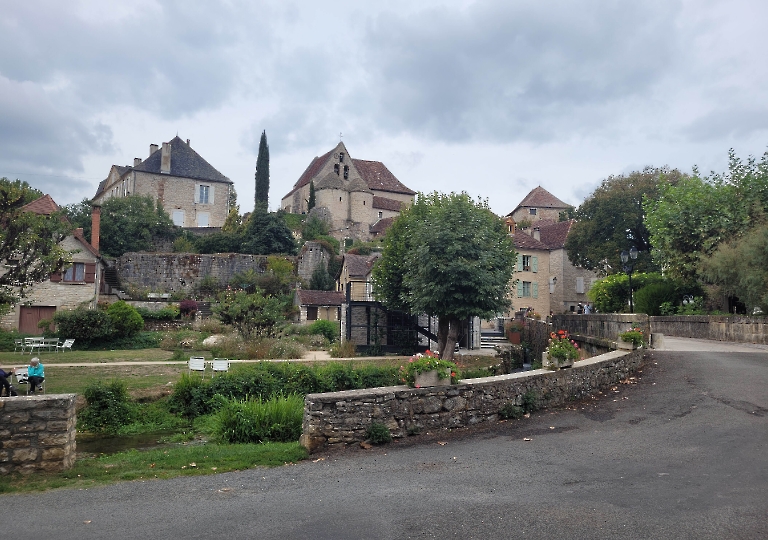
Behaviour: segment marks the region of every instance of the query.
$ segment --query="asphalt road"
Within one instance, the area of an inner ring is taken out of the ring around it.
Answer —
[[[636,383],[621,385],[600,397],[563,410],[538,412],[528,418],[469,433],[422,435],[371,450],[351,449],[340,453],[316,455],[299,465],[166,481],[129,482],[96,489],[0,496],[1,538],[105,539],[159,538],[296,539],[507,538],[768,539],[768,353],[765,348],[706,342],[700,347],[686,346],[668,338],[665,350],[652,352]]]

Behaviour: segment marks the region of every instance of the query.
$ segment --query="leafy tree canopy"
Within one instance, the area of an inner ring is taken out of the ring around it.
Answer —
[[[100,249],[102,253],[116,258],[126,252],[147,251],[153,249],[153,240],[157,238],[174,238],[178,233],[170,217],[158,203],[156,206],[154,199],[150,196],[142,196],[133,195],[125,197],[113,197],[102,203],[100,233]]]
[[[644,222],[643,200],[657,200],[662,186],[675,185],[686,176],[676,169],[647,167],[642,171],[608,177],[580,206],[573,215],[576,221],[568,235],[565,245],[571,264],[607,274],[622,272],[620,253],[634,246],[642,253],[650,250],[650,235]],[[635,269],[641,271],[654,271],[659,269],[651,257],[642,257],[636,262]]]
[[[229,291],[219,294],[219,303],[213,307],[214,311],[224,323],[233,326],[241,335],[246,340],[257,337],[268,337],[274,335],[276,329],[276,325],[284,319],[284,306],[281,299],[263,294],[261,290],[257,290],[253,293]]]
[[[460,321],[472,316],[489,317],[506,310],[510,305],[509,287],[516,260],[514,246],[501,220],[491,212],[486,201],[475,202],[465,193],[435,194],[419,195],[416,202],[397,217],[385,238],[382,256],[373,269],[374,293],[390,308],[402,310],[415,314],[425,313],[439,317],[439,347],[442,358],[451,359]]]
[[[729,172],[722,174],[713,173],[707,177],[701,177],[694,168],[694,176],[672,185],[661,186],[658,200],[647,200],[644,207],[654,258],[670,275],[690,280],[697,277],[700,258],[711,256],[722,242],[737,239],[746,234],[754,227],[765,222],[768,209],[768,151],[759,162],[752,155],[745,162],[736,156],[734,150],[729,150]]]
[[[46,280],[52,272],[58,271],[71,261],[71,254],[58,244],[72,231],[72,226],[63,218],[65,214],[57,212],[49,216],[23,211],[22,207],[42,196],[41,192],[30,187],[26,182],[14,181],[4,178],[0,180],[0,258],[7,266],[7,270],[0,277],[0,308],[5,308],[24,294],[24,290],[32,283]]]

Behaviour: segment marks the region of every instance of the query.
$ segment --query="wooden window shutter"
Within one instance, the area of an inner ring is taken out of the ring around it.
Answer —
[[[212,184],[209,189],[209,204],[213,205],[215,201],[214,202],[214,198],[215,186]]]
[[[522,281],[518,281],[517,284],[517,297],[520,298],[523,296],[523,285]]]
[[[86,263],[85,266],[84,281],[87,283],[95,283],[96,267],[96,263]]]
[[[538,293],[539,285],[537,282],[533,282],[535,283],[532,283],[532,294],[533,298],[538,298]]]
[[[532,259],[532,270],[534,273],[538,272],[538,258],[537,256],[533,256]]]
[[[521,272],[522,270],[523,272],[523,257],[521,254],[517,254],[517,271]]]

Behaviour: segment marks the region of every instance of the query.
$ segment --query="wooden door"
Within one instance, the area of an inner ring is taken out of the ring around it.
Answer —
[[[56,310],[56,306],[34,306],[30,307],[22,306],[20,311],[19,332],[34,335],[41,335],[42,331],[37,326],[39,322],[44,319],[52,319]]]

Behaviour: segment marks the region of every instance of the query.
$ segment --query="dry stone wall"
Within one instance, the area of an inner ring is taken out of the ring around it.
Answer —
[[[228,284],[233,275],[251,269],[262,274],[266,269],[268,256],[229,253],[219,254],[150,253],[126,253],[115,261],[115,266],[122,285],[130,285],[156,292],[190,292],[203,278],[210,276],[223,285]]]
[[[76,444],[76,423],[75,394],[59,394],[54,395],[20,396],[16,397],[0,398],[0,474],[9,474],[15,472],[26,474],[38,471],[59,471],[71,468],[75,462]]]
[[[625,379],[639,367],[643,358],[643,350],[631,351],[615,351],[575,363],[573,368],[557,371],[538,370],[478,379],[467,379],[451,386],[420,388],[399,386],[306,395],[301,442],[311,453],[329,446],[365,441],[367,428],[374,422],[383,423],[388,427],[393,437],[403,437],[413,431],[465,427],[498,420],[500,408],[508,404],[521,405],[526,394],[535,396],[538,407],[563,406],[572,400],[591,395]]]

